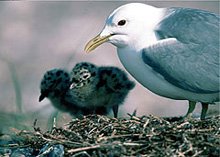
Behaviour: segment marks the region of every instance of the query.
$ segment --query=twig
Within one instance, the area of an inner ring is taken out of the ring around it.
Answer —
[[[94,145],[96,146],[84,147],[75,149],[71,149],[66,152],[71,153],[72,153],[76,152],[89,150],[94,149],[100,148],[102,146],[100,145]]]
[[[113,136],[101,137],[98,139],[97,138],[97,142],[100,142],[102,140],[106,140],[116,138],[128,137],[135,136],[139,136],[142,134],[127,134],[125,135],[117,135]]]
[[[126,143],[121,143],[125,146],[142,146],[143,144],[134,143],[130,143],[124,142]]]
[[[50,147],[42,153],[36,156],[37,157],[39,157],[50,152],[53,148],[52,146]]]
[[[195,153],[192,157],[195,157],[203,152],[204,151],[199,151]]]
[[[157,117],[153,115],[149,115],[155,119],[159,120],[161,124],[163,122],[164,122],[168,124],[170,124],[170,122],[158,117]]]
[[[70,157],[75,157],[84,155],[85,156],[90,157],[90,155],[85,151],[81,152],[80,152],[73,155]]]
[[[56,128],[56,117],[54,117],[53,120],[53,128]]]

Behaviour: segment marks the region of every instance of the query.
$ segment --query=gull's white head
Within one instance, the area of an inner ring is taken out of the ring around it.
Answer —
[[[100,45],[105,42],[109,42],[118,47],[118,48],[122,48],[127,46],[130,45],[141,47],[142,46],[138,43],[141,43],[146,45],[151,39],[152,41],[152,35],[154,31],[154,29],[160,19],[161,13],[160,9],[145,4],[139,3],[131,3],[122,6],[113,11],[107,19],[104,28],[101,33],[89,42],[88,43],[85,48],[85,51],[88,52],[93,50]],[[144,41],[140,41],[140,39],[142,40]]]

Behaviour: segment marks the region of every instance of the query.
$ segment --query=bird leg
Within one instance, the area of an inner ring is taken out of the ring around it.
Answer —
[[[115,118],[117,118],[118,111],[118,107],[120,106],[116,105],[113,105],[115,106],[112,106],[113,113]]]
[[[204,120],[208,109],[208,105],[210,104],[207,103],[202,103],[202,110],[200,119],[203,120]]]
[[[137,112],[137,110],[136,108],[132,114],[132,116],[136,116]]]
[[[186,113],[185,117],[190,118],[191,118],[192,114],[192,112],[193,112],[195,108],[196,102],[190,101],[189,102],[189,106],[187,114]]]

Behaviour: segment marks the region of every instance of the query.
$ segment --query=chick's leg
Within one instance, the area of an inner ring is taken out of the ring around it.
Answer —
[[[115,118],[117,118],[119,105],[114,105],[112,108],[114,115]]]

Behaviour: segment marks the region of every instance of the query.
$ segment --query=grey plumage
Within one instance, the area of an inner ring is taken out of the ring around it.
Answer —
[[[70,75],[67,71],[60,69],[56,69],[50,70],[45,73],[40,85],[41,94],[38,101],[42,101],[46,96],[50,100],[54,107],[63,112],[67,112],[76,117],[81,117],[82,115],[95,114],[107,115],[113,108],[114,116],[117,117],[118,110],[118,106],[123,103],[125,98],[130,90],[134,88],[134,83],[129,80],[127,76],[123,71],[116,67],[97,67],[93,64],[85,62],[76,64]]]
[[[205,119],[206,113],[208,109],[208,104],[219,101],[220,84],[219,63],[219,26],[220,16],[213,13],[201,10],[182,8],[166,8],[167,15],[161,21],[155,29],[156,35],[157,33],[158,43],[143,49],[143,61],[149,66],[164,77],[164,79],[173,85],[184,90],[199,94],[204,94],[204,97],[199,100],[202,104],[202,108],[201,119]],[[198,100],[189,100],[189,108],[186,116],[190,116],[192,113]],[[206,95],[213,95],[209,100],[205,100]]]
[[[179,8],[167,8],[166,11],[168,15],[160,22],[155,30],[159,42],[143,50],[143,60],[156,71],[161,74],[167,81],[176,86],[192,92],[201,93],[215,93],[219,92],[219,56],[219,33],[219,22],[220,18],[216,14],[205,11],[193,9]]]
[[[60,69],[54,69],[46,72],[43,77],[40,85],[41,93],[40,98],[39,96],[39,101],[41,101],[45,98],[47,98],[50,100],[54,107],[61,111],[70,113],[72,116],[81,118],[82,115],[86,115],[95,113],[100,114],[106,114],[110,112],[107,108],[101,106],[96,108],[93,108],[83,107],[77,104],[69,90],[70,84],[70,76],[68,72],[64,70]]]
[[[102,106],[108,108],[112,108],[114,113],[114,116],[117,117],[118,110],[118,106],[122,104],[129,91],[134,88],[135,85],[134,82],[130,81],[127,76],[123,71],[116,67],[97,67],[96,65],[87,62],[77,63],[76,65],[73,69],[71,73],[71,86],[70,86],[72,94],[76,101],[78,105],[85,107],[85,106],[89,107],[94,108]]]
[[[67,93],[70,83],[70,78],[69,73],[63,70],[59,69],[54,69],[46,72],[43,77],[40,86],[41,94],[39,98],[39,101],[41,101],[45,98],[47,97],[52,103],[55,107],[62,111],[68,111],[68,108],[70,108],[71,104],[62,105],[64,104],[62,104],[65,100],[66,102],[67,97],[66,93]],[[75,105],[74,102],[72,102],[73,106]]]
[[[131,3],[122,6],[116,9],[110,14],[102,31],[96,37],[89,41],[85,48],[85,52],[90,52],[100,45],[105,42],[109,42],[116,46],[119,58],[122,63],[127,70],[138,82],[151,91],[161,96],[177,100],[189,100],[189,109],[186,116],[190,117],[195,107],[196,102],[202,102],[202,110],[201,119],[204,119],[208,108],[208,104],[218,102],[220,93],[219,86],[219,81],[220,77],[219,70],[219,27],[220,16],[210,12],[196,9],[178,8],[157,8],[149,5],[138,3]]]

